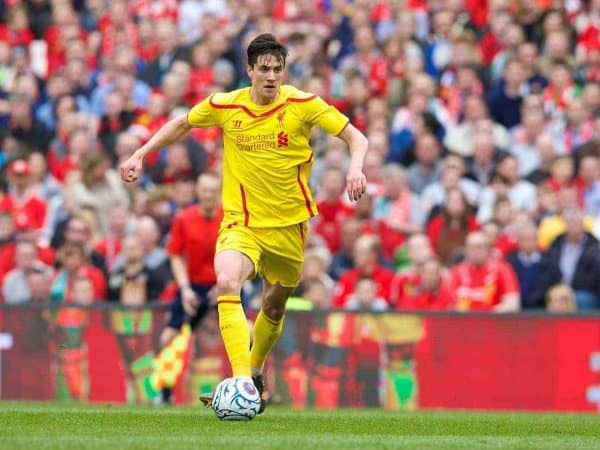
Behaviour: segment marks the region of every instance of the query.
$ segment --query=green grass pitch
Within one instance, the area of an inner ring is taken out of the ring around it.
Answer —
[[[262,415],[250,422],[220,422],[210,410],[202,407],[148,407],[0,402],[0,449],[184,449],[245,449],[260,450],[279,449],[294,450],[432,448],[438,449],[473,448],[565,449],[600,448],[600,415],[423,411],[411,413],[397,413],[371,409],[366,410],[300,411],[271,407]]]

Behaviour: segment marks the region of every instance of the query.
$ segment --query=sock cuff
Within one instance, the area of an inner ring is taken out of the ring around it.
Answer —
[[[230,296],[218,296],[217,299],[217,304],[225,303],[236,304],[240,304],[241,300],[239,295],[232,295]]]
[[[282,316],[280,320],[277,320],[277,321],[271,318],[261,309],[260,312],[261,316],[269,323],[274,326],[279,326],[277,325],[281,324],[284,319],[285,316]]]

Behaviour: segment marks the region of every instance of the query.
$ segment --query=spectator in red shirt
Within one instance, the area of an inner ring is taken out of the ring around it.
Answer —
[[[63,67],[66,61],[66,55],[65,50],[68,42],[77,39],[87,40],[87,35],[79,25],[77,15],[68,2],[58,7],[53,7],[53,23],[46,31],[43,37],[47,44],[47,59],[48,63],[47,72],[49,75],[53,74],[58,70]]]
[[[451,285],[454,296],[454,303],[457,310],[464,311],[470,310],[503,312],[518,311],[520,307],[520,295],[518,282],[512,267],[505,262],[492,257],[488,238],[483,232],[472,232],[466,237],[465,254],[465,260],[452,268],[451,273]]]
[[[67,180],[69,173],[80,168],[83,159],[86,153],[96,150],[97,146],[97,142],[95,136],[85,127],[76,127],[70,131],[66,137],[66,155],[58,145],[49,152],[48,157],[50,170],[53,176],[63,183]]]
[[[505,258],[507,254],[517,248],[516,228],[517,224],[527,219],[527,215],[515,213],[514,209],[509,199],[502,197],[497,200],[494,210],[492,221],[488,222],[482,226],[482,231],[486,232],[492,244],[493,254],[501,258]]]
[[[16,260],[16,251],[17,243],[21,241],[26,241],[34,243],[37,231],[28,229],[26,223],[17,227],[15,223],[15,217],[12,213],[0,211],[0,286],[2,283],[5,275],[10,271],[15,268]],[[55,253],[52,248],[36,245],[37,257],[41,262],[49,266],[53,265],[55,261]]]
[[[214,81],[213,63],[209,49],[208,44],[206,40],[200,40],[191,48],[191,57],[192,67],[187,88],[186,99],[190,104],[194,104],[200,101],[210,93],[210,88]]]
[[[420,270],[425,262],[433,258],[434,256],[428,236],[422,233],[416,233],[407,240],[404,250],[407,258],[406,264],[401,266],[400,270],[395,274],[390,286],[390,301],[392,305],[396,305],[402,292],[412,289],[405,285],[412,286],[418,283]]]
[[[386,93],[387,89],[387,80],[386,64],[385,60],[378,49],[372,27],[368,23],[358,27],[354,32],[354,42],[355,52],[345,57],[340,64],[342,70],[346,70],[351,67],[358,68],[362,77],[369,80],[369,83],[364,83],[364,86],[369,86],[371,90],[370,94],[378,96]]]
[[[122,241],[126,234],[129,216],[128,209],[122,206],[116,205],[107,210],[107,233],[95,244],[94,249],[97,253],[103,256],[108,272],[113,272],[117,261],[117,256],[121,253]]]
[[[102,36],[102,41],[100,49],[103,56],[108,57],[112,56],[118,44],[118,36],[124,34],[133,45],[137,45],[137,28],[130,15],[127,11],[127,2],[121,0],[117,0],[110,3],[108,10],[99,20],[97,25],[98,29]]]
[[[353,215],[353,208],[342,200],[342,195],[345,188],[345,181],[343,172],[336,168],[329,168],[324,172],[322,180],[322,196],[317,203],[319,212],[318,221],[315,228],[315,232],[324,238],[332,254],[338,251],[341,245],[340,238],[342,222],[347,218]]]
[[[17,228],[24,227],[30,228],[38,230],[43,227],[46,217],[47,206],[45,201],[37,195],[31,185],[31,171],[29,163],[24,159],[17,159],[10,163],[8,170],[9,192],[0,203],[0,210],[13,214]]]
[[[503,48],[501,42],[501,38],[512,21],[512,19],[509,11],[505,9],[492,10],[490,14],[490,29],[479,42],[481,56],[483,64],[487,65],[491,64],[494,58]]]
[[[550,177],[544,181],[544,184],[550,187],[554,192],[558,193],[562,190],[572,188],[576,189],[579,195],[579,205],[570,205],[573,206],[581,206],[582,204],[581,194],[584,189],[584,180],[575,177],[575,161],[573,156],[569,154],[565,154],[556,156],[550,167]]]
[[[32,41],[34,37],[32,31],[30,30],[26,10],[22,5],[15,5],[8,9],[6,13],[6,23],[0,24],[0,40],[8,43],[12,47],[20,46],[27,47]]]
[[[346,272],[339,280],[335,291],[332,306],[339,308],[345,308],[347,302],[354,291],[358,280],[366,276],[371,278],[377,284],[376,295],[389,301],[390,287],[394,273],[380,264],[381,252],[381,241],[376,235],[363,235],[356,241],[353,252],[353,256],[355,268]]]
[[[403,310],[410,310],[414,309],[421,310],[441,310],[448,309],[453,303],[453,292],[451,288],[449,276],[444,271],[444,269],[437,259],[431,258],[424,262],[420,267],[415,277],[413,283],[406,283],[401,286],[401,290],[398,294],[398,300],[396,304],[396,309]]]
[[[133,128],[138,129],[143,133],[144,138],[148,137],[155,133],[158,129],[168,121],[167,106],[167,100],[164,94],[159,91],[154,91],[150,95],[147,109],[142,112],[136,117]],[[147,164],[155,164],[159,157],[159,153],[155,153],[152,158],[147,161]],[[121,156],[119,150],[119,137],[124,134],[122,132],[117,138],[115,152],[119,158]],[[140,144],[138,144],[135,149],[139,148]]]
[[[432,218],[427,227],[427,233],[433,249],[440,259],[443,264],[448,264],[461,253],[467,234],[472,231],[478,230],[479,226],[462,191],[458,187],[447,191],[447,201],[442,207],[440,212]]]
[[[566,126],[564,130],[564,135],[563,140],[565,148],[570,152],[576,152],[577,149],[592,139],[594,135],[594,130],[592,118],[584,99],[581,97],[572,99],[566,110]]]

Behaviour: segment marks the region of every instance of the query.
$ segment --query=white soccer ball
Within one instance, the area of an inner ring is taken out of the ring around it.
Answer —
[[[232,377],[225,379],[219,383],[213,395],[212,402],[212,408],[219,419],[224,420],[252,420],[257,414],[261,405],[261,401],[259,393],[250,377]]]

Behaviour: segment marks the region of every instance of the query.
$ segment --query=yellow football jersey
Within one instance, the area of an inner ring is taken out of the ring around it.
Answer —
[[[317,208],[308,185],[308,178],[313,162],[313,154],[309,144],[310,130],[315,124],[334,136],[340,134],[348,123],[348,118],[320,98],[284,84],[276,101],[268,105],[257,105],[250,99],[250,88],[245,88],[226,93],[217,93],[205,99],[190,110],[187,119],[189,124],[194,127],[220,126],[223,130],[224,147],[223,166],[223,198],[224,220],[229,223],[236,222],[252,227],[281,227],[300,223],[317,214]]]

